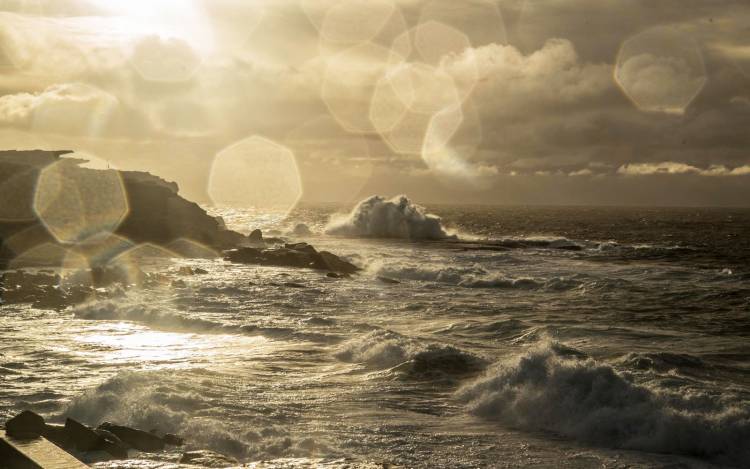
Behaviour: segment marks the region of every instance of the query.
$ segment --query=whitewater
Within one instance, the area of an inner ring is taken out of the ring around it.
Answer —
[[[211,449],[257,467],[381,467],[385,464],[418,468],[533,467],[750,467],[750,209],[536,208],[475,206],[421,208],[404,197],[371,197],[352,207],[299,207],[280,222],[247,210],[210,208],[233,228],[247,233],[256,228],[340,254],[364,270],[350,278],[333,278],[312,270],[231,264],[222,260],[180,259],[157,261],[147,267],[165,280],[143,289],[117,292],[109,299],[57,311],[0,304],[0,417],[4,419],[29,408],[56,422],[70,416],[92,425],[105,421],[185,435],[189,449]],[[181,449],[157,455],[140,454],[127,461],[87,460],[98,468],[176,468]],[[179,272],[186,265],[209,273],[187,277]]]

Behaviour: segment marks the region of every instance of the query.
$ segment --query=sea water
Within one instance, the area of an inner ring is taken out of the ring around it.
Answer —
[[[150,267],[170,280],[159,286],[122,292],[118,297],[54,312],[18,305],[0,306],[0,418],[5,419],[24,409],[36,410],[52,422],[70,416],[92,425],[107,421],[184,435],[189,449],[211,449],[247,463],[268,461],[264,467],[381,467],[382,462],[407,467],[750,467],[750,209],[698,209],[435,207],[443,239],[377,239],[367,234],[404,234],[404,227],[375,232],[345,228],[347,217],[331,218],[340,207],[301,207],[282,220],[243,210],[216,210],[233,229],[287,232],[303,222],[314,234],[301,240],[343,256],[364,269],[359,275],[338,280],[318,271],[230,264],[221,260],[170,260]],[[155,455],[142,454],[129,461],[94,462],[101,468],[173,467],[182,449]],[[176,269],[185,265],[206,269],[206,275],[179,276]]]

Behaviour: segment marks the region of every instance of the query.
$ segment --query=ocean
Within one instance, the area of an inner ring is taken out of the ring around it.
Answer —
[[[154,261],[143,269],[161,273],[165,281],[145,289],[118,291],[109,299],[57,311],[18,305],[0,305],[0,419],[29,408],[56,422],[69,415],[91,425],[108,421],[183,435],[189,448],[214,450],[258,467],[351,467],[478,468],[482,467],[653,468],[750,467],[750,209],[430,206],[428,211],[442,217],[423,220],[428,239],[374,238],[383,235],[399,236],[406,227],[397,219],[386,232],[378,231],[384,220],[331,217],[346,207],[305,205],[285,217],[266,217],[247,210],[211,209],[234,229],[284,235],[342,255],[364,270],[350,278],[331,278],[318,271],[233,264],[220,260],[179,259]],[[142,454],[127,461],[92,461],[97,468],[176,468],[182,448],[155,455]],[[206,269],[207,275],[182,276],[177,270],[182,266]],[[302,222],[311,235],[288,234]]]

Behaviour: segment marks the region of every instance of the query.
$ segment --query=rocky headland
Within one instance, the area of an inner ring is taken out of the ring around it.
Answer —
[[[335,276],[345,276],[358,272],[359,268],[332,253],[318,250],[306,243],[288,243],[282,238],[265,238],[259,229],[247,235],[228,229],[220,218],[212,216],[199,205],[182,197],[176,184],[145,172],[89,168],[86,160],[72,157],[68,151],[0,151],[0,266],[0,303],[30,303],[40,307],[61,308],[91,299],[93,294],[106,295],[105,289],[114,285],[125,288],[159,283],[159,278],[140,269],[137,260],[143,256],[197,258],[222,258],[229,262],[256,265],[316,269]],[[68,272],[69,278],[61,278],[61,266]],[[123,259],[127,260],[127,267],[123,269]]]

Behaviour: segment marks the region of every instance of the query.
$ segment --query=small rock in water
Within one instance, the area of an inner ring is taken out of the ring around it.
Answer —
[[[31,411],[26,410],[6,422],[5,427],[8,435],[14,437],[22,439],[27,438],[35,438],[41,436],[45,431],[45,422],[43,417]]]
[[[100,425],[99,428],[110,432],[116,436],[125,443],[138,450],[146,452],[154,452],[164,450],[165,442],[161,438],[146,431],[140,430],[105,422]]]
[[[189,464],[206,467],[215,468],[221,468],[239,464],[238,461],[233,458],[212,451],[204,450],[198,451],[190,451],[184,453],[178,462],[181,464]]]

